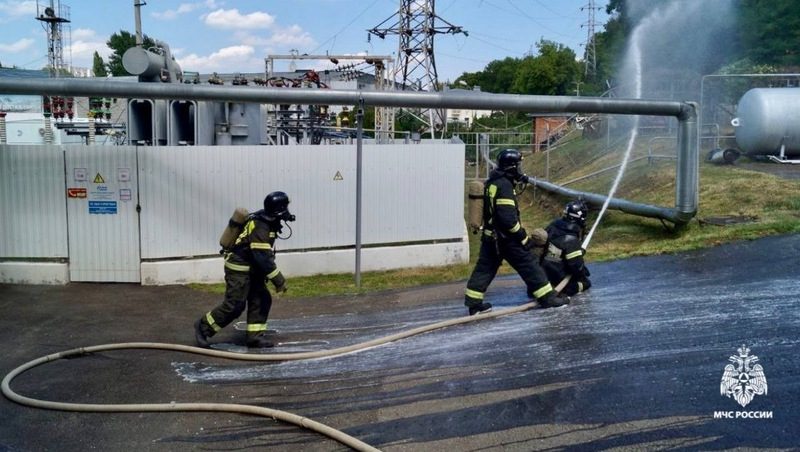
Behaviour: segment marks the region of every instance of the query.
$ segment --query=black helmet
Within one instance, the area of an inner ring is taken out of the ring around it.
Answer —
[[[588,206],[581,200],[574,200],[567,203],[564,209],[564,220],[576,223],[582,227],[586,226],[585,225],[588,212]]]
[[[512,149],[504,149],[498,154],[497,161],[497,169],[516,180],[522,177],[523,175],[519,168],[523,158],[519,151]]]
[[[265,215],[270,218],[287,221],[294,221],[296,217],[289,212],[288,207],[290,200],[287,194],[281,191],[276,191],[268,194],[265,198],[263,203]]]

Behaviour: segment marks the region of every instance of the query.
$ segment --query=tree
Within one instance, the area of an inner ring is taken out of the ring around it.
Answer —
[[[486,66],[485,70],[480,73],[477,80],[479,86],[481,86],[483,91],[497,93],[509,93],[520,65],[520,60],[516,58],[507,57],[502,60],[495,60],[491,62]]]
[[[493,93],[509,93],[520,64],[520,60],[512,57],[507,57],[502,60],[494,60],[487,65],[483,71],[472,73],[465,73],[458,77],[451,86],[455,88],[464,88],[465,86],[471,89],[476,86],[480,86],[481,91]]]
[[[517,69],[510,92],[520,94],[561,95],[568,95],[574,83],[578,79],[580,71],[580,63],[576,61],[576,55],[571,49],[561,44],[546,40],[542,40],[536,44],[539,51],[538,55],[534,57],[528,57],[521,61]]]
[[[112,34],[106,44],[113,52],[109,57],[107,67],[112,76],[121,76],[130,75],[124,68],[122,62],[122,58],[125,52],[136,45],[136,40],[135,35],[121,29],[120,32]],[[143,47],[146,49],[156,46],[155,41],[146,35],[143,36]]]
[[[93,65],[92,69],[94,76],[99,77],[106,77],[108,74],[104,61],[97,51],[95,51],[93,57]]]
[[[739,11],[741,11],[738,28],[741,35],[742,47],[745,51],[743,57],[749,58],[754,64],[772,64],[787,67],[800,66],[800,49],[798,45],[800,41],[800,11],[795,0],[740,0]]]

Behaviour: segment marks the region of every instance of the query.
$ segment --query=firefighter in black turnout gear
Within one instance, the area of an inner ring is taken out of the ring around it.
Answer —
[[[491,311],[492,305],[484,300],[485,293],[503,261],[508,261],[526,283],[528,297],[537,300],[542,307],[554,307],[569,303],[567,298],[557,297],[543,270],[531,252],[532,241],[521,224],[515,186],[526,179],[520,168],[522,157],[517,150],[507,149],[500,152],[497,159],[497,166],[484,183],[483,202],[483,219],[480,252],[476,265],[467,283],[465,294],[465,304],[470,315]]]
[[[541,262],[550,282],[555,286],[566,277],[570,275],[570,279],[561,292],[571,297],[592,287],[589,279],[590,273],[584,262],[585,251],[581,246],[588,210],[588,206],[580,199],[566,204],[562,218],[556,219],[546,227],[547,241],[541,258]]]
[[[266,284],[271,281],[275,288],[276,294],[286,292],[286,280],[275,263],[274,244],[275,240],[282,229],[281,221],[295,221],[295,216],[288,211],[289,197],[282,190],[267,194],[263,204],[264,208],[250,215],[231,249],[224,252],[224,267],[226,287],[225,296],[222,303],[195,322],[195,334],[198,345],[202,347],[209,347],[208,339],[241,315],[246,305],[247,309],[247,324],[246,343],[248,347],[259,348],[271,347],[274,345],[266,336],[268,317],[273,300]]]

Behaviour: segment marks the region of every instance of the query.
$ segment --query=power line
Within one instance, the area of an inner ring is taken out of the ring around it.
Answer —
[[[339,34],[343,32],[348,28],[363,15],[373,6],[380,0],[373,0],[373,2],[366,7],[357,15],[346,25],[336,33],[329,38],[323,42],[316,48],[310,52],[311,54],[315,53],[329,42],[334,41],[334,43]]]
[[[476,36],[472,36],[473,39],[477,40],[496,48],[503,50],[512,54],[516,54],[520,53],[520,52],[503,47],[495,44],[491,42],[480,38]]]
[[[524,10],[520,8],[510,0],[506,1],[513,7],[521,14],[535,23],[542,28],[552,33],[563,37],[570,38],[571,36],[562,33],[558,31],[552,29],[544,25],[538,20],[527,14]]]
[[[441,52],[437,52],[437,54],[447,57],[455,59],[458,59],[466,61],[470,61],[479,63],[488,64],[485,59],[481,59],[471,58],[455,55],[450,54]]]

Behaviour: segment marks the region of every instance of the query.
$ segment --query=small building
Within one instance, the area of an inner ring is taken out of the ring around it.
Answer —
[[[533,134],[534,152],[545,150],[551,145],[566,134],[569,130],[571,114],[557,113],[538,113],[527,115],[533,118]]]

